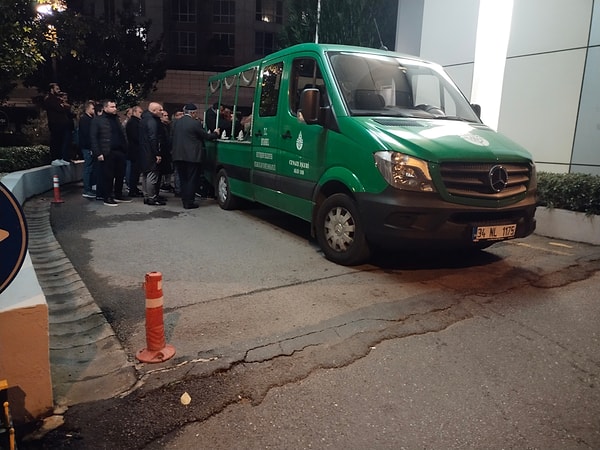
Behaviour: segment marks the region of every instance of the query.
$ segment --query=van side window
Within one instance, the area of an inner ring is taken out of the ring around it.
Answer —
[[[262,83],[259,109],[259,113],[261,117],[277,116],[279,94],[283,69],[283,62],[279,62],[265,67],[262,74]]]
[[[292,114],[296,115],[299,106],[300,96],[303,90],[309,88],[318,88],[321,93],[321,106],[324,106],[325,99],[326,95],[323,77],[319,67],[315,59],[311,58],[297,58],[293,60],[289,89],[289,100],[290,110]]]

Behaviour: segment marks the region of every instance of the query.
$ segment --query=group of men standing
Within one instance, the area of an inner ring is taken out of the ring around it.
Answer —
[[[204,150],[204,140],[213,140],[219,137],[219,129],[212,133],[206,132],[197,116],[197,107],[191,103],[184,106],[182,117],[176,120],[170,134],[161,121],[164,112],[161,104],[152,101],[144,112],[140,106],[134,106],[124,128],[120,122],[115,101],[106,100],[102,102],[101,111],[95,112],[95,105],[93,101],[86,102],[79,124],[79,140],[84,159],[83,181],[84,187],[83,197],[102,199],[105,205],[115,206],[123,202],[131,202],[133,197],[144,197],[144,203],[148,205],[165,205],[165,198],[160,196],[161,174],[161,162],[171,157],[180,180],[180,191],[182,203],[185,210],[199,207],[194,200],[200,181]],[[130,191],[126,195],[123,190],[125,177]],[[92,189],[94,172],[96,176],[96,193]],[[137,187],[141,176],[141,192]],[[125,169],[129,161],[129,170]]]

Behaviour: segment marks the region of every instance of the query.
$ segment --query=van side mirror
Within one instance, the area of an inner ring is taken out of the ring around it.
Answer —
[[[300,103],[298,111],[298,115],[301,116],[306,124],[319,124],[320,104],[320,91],[316,88],[308,88],[303,90],[300,97]]]
[[[479,119],[481,119],[481,106],[478,104],[471,104],[471,106],[473,110]]]

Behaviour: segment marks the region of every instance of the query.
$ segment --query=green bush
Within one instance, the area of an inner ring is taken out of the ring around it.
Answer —
[[[538,204],[545,207],[561,209],[585,213],[589,215],[600,215],[600,175],[595,175],[575,173],[561,174],[542,172],[538,172]]]
[[[39,145],[34,146],[12,147],[0,147],[0,172],[6,173],[38,167],[51,164],[49,146]]]
[[[562,174],[538,172],[538,205],[550,208],[564,209],[582,213],[600,215],[600,175],[595,175],[575,173]],[[0,147],[0,172],[5,173],[33,168],[50,164],[50,158],[49,147],[44,145],[36,145],[28,147]]]

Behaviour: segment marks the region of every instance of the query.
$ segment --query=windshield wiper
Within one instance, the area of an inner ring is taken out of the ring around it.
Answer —
[[[431,119],[440,120],[446,120],[459,121],[471,123],[477,123],[476,121],[467,119],[459,116],[432,116]]]

